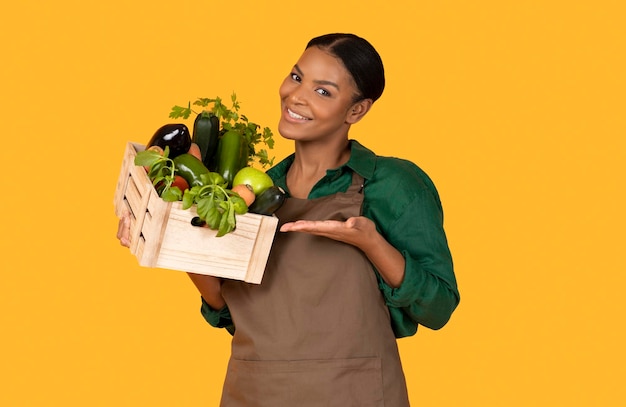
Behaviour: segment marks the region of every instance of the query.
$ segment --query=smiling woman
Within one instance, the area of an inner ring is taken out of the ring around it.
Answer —
[[[279,130],[281,136],[295,141],[295,152],[267,172],[276,187],[284,190],[287,197],[276,213],[281,231],[275,237],[262,283],[258,285],[201,275],[189,274],[201,294],[202,314],[210,325],[227,329],[232,335],[232,352],[222,394],[222,406],[253,406],[388,405],[400,407],[409,405],[407,388],[395,338],[414,335],[420,325],[433,329],[444,327],[459,302],[459,295],[443,225],[442,207],[436,188],[428,176],[416,165],[403,159],[379,156],[348,136],[350,128],[365,116],[382,93],[385,81],[381,58],[369,42],[353,34],[330,34],[312,39],[279,88],[281,107]],[[122,218],[118,235],[123,243],[127,241],[128,227]]]

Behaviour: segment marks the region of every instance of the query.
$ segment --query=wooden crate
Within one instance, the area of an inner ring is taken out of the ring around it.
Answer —
[[[144,145],[128,142],[125,152],[114,198],[115,213],[119,218],[125,210],[131,215],[131,253],[136,256],[141,266],[169,269],[240,280],[257,284],[261,281],[278,223],[277,217],[249,213],[236,216],[236,230],[222,237],[216,237],[217,232],[206,227],[192,226],[190,222],[197,214],[195,206],[186,210],[182,209],[182,202],[165,202],[157,194],[143,167],[133,164],[137,152],[145,149]]]

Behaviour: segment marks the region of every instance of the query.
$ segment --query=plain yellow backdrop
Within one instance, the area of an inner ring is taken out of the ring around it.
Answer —
[[[146,142],[156,129],[168,121],[170,107],[200,97],[228,96],[235,90],[249,119],[275,129],[278,117],[278,86],[312,36],[335,31],[355,32],[369,39],[384,57],[387,75],[386,92],[365,120],[353,128],[352,136],[381,154],[405,157],[417,163],[434,179],[443,200],[446,226],[462,296],[461,304],[448,325],[438,332],[421,329],[416,336],[399,340],[412,402],[416,406],[616,406],[623,402],[626,359],[624,327],[624,185],[626,153],[624,8],[621,1],[402,1],[230,2],[190,1],[171,2],[121,1],[95,2],[26,0],[5,5],[0,20],[2,54],[0,66],[1,94],[2,233],[0,287],[0,406],[216,406],[229,352],[229,334],[209,327],[199,315],[199,297],[183,272],[141,268],[115,238],[117,223],[111,203],[126,141]],[[279,139],[274,154],[280,159],[291,151],[291,144]]]

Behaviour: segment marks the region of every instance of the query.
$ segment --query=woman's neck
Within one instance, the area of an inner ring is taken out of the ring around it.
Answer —
[[[330,144],[328,140],[319,143],[313,142],[305,142],[297,141],[295,145],[295,157],[287,175],[287,184],[291,195],[295,197],[303,198],[307,197],[311,189],[326,173],[328,169],[338,168],[349,160],[350,154],[349,140],[346,138]]]
[[[295,158],[292,167],[299,167],[299,170],[304,173],[313,173],[339,167],[348,161],[350,155],[349,142],[347,138],[331,143],[327,141],[318,143],[316,142],[296,142],[295,147]]]

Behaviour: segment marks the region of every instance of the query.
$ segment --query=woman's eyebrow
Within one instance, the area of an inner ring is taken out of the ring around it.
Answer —
[[[335,82],[324,80],[314,80],[313,82],[320,85],[324,85],[331,86],[339,90],[339,86]],[[297,64],[295,66],[294,64],[294,69],[301,77],[305,77],[303,73]]]

